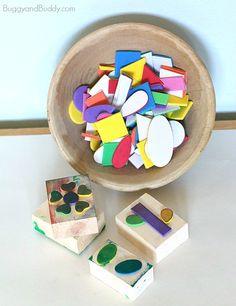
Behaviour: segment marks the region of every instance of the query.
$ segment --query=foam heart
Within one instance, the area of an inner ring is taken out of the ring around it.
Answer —
[[[70,214],[71,212],[71,206],[68,204],[63,204],[61,205],[56,208],[56,212],[66,214]]]

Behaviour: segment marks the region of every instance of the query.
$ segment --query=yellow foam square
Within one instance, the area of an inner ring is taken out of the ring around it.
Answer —
[[[106,118],[98,121],[94,124],[96,129],[98,132],[101,138],[104,143],[113,141],[114,140],[121,137],[128,135],[128,131],[123,118],[120,112],[117,113]]]
[[[172,112],[166,114],[166,116],[168,119],[179,120],[183,120],[186,116],[193,104],[193,102],[191,101],[189,101],[187,106],[185,107],[180,107],[180,109],[176,111]]]
[[[144,164],[144,165],[146,169],[150,168],[154,165],[151,160],[150,160],[146,154],[145,150],[146,140],[145,138],[144,140],[138,143],[137,144],[138,149]]]
[[[189,97],[190,96],[186,95],[182,98],[172,95],[169,95],[168,100],[168,105],[181,106],[185,106],[185,108],[188,104],[188,101]]]
[[[142,58],[141,59],[121,68],[120,73],[120,74],[124,74],[131,78],[132,78],[132,86],[136,86],[140,84],[141,84],[142,80],[144,66],[146,62],[146,57]]]

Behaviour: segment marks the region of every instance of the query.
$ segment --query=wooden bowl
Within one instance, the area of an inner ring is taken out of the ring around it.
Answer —
[[[51,82],[48,98],[48,118],[50,130],[66,159],[77,172],[89,175],[91,180],[109,188],[124,191],[132,191],[147,188],[154,188],[162,186],[176,179],[191,167],[207,143],[214,125],[215,115],[215,99],[213,86],[209,75],[204,65],[189,45],[177,36],[163,29],[153,25],[138,23],[122,23],[108,26],[100,29],[88,35],[80,40],[67,52],[55,72]],[[93,159],[93,153],[89,147],[89,143],[83,140],[80,134],[86,126],[73,124],[68,115],[68,106],[71,100],[74,89],[81,84],[90,84],[97,79],[97,68],[100,63],[114,63],[115,50],[137,50],[146,51],[151,50],[156,53],[172,56],[175,65],[187,71],[188,75],[188,82],[187,86],[190,97],[193,102],[193,106],[185,119],[186,131],[190,140],[176,151],[170,163],[162,168],[153,167],[147,170],[143,168],[138,170],[131,165],[125,167],[119,170],[111,167],[104,167],[96,163]]]

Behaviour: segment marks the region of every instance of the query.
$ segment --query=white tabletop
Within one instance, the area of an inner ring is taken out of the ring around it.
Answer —
[[[0,183],[2,195],[1,200],[0,242],[0,306],[85,306],[128,305],[130,302],[89,274],[87,258],[106,238],[110,238],[132,251],[140,255],[139,251],[122,237],[117,234],[114,218],[116,214],[144,192],[123,193],[110,190],[94,184],[96,205],[104,209],[107,222],[106,230],[79,256],[43,237],[32,229],[31,214],[46,198],[45,183],[46,179],[68,176],[76,172],[64,161],[51,135],[35,136],[0,137]],[[236,130],[232,131],[214,131],[207,147],[193,167],[183,176],[167,186],[148,192],[189,222],[190,239],[181,246],[158,265],[155,272],[155,281],[132,305],[196,306],[236,306],[236,300],[236,136]]]

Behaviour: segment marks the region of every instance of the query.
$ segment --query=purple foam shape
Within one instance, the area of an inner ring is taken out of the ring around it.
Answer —
[[[84,110],[83,115],[84,122],[85,121],[91,123],[93,123],[97,121],[97,118],[100,113],[104,113],[104,112],[108,113],[112,113],[114,112],[116,108],[114,106],[107,104],[103,104],[105,105],[96,105],[88,108]]]
[[[84,85],[77,87],[74,92],[73,95],[73,100],[74,104],[79,111],[82,112],[83,110],[83,100],[84,102],[83,96],[85,92],[86,94],[88,87],[88,85]]]
[[[171,228],[156,216],[148,209],[142,204],[140,202],[130,209],[132,210],[132,211],[143,219],[151,226],[163,236],[165,236],[170,230],[171,232]]]
[[[152,91],[163,91],[164,90],[164,86],[162,84],[156,83],[158,84],[154,84],[150,85]]]

